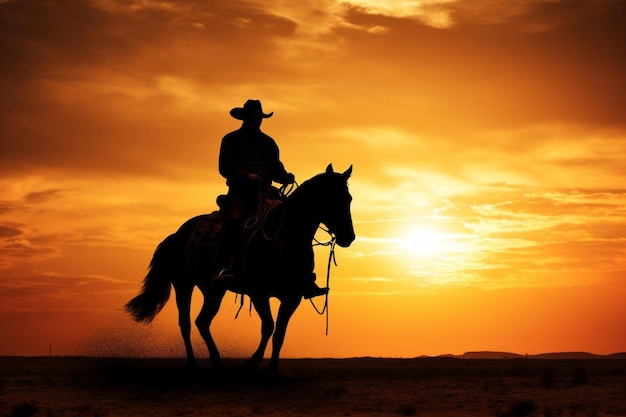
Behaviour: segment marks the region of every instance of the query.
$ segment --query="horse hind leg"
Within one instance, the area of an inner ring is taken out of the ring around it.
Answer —
[[[210,326],[214,318],[217,314],[226,291],[226,289],[216,288],[208,288],[204,286],[200,288],[204,297],[203,305],[195,321],[197,327],[199,332],[206,344],[209,352],[209,359],[213,366],[218,368],[221,367],[221,356],[210,331]]]
[[[179,325],[181,333],[185,346],[188,366],[195,368],[197,365],[191,342],[191,320],[190,316],[191,300],[193,290],[193,286],[191,289],[187,288],[176,288],[176,300],[179,316]]]

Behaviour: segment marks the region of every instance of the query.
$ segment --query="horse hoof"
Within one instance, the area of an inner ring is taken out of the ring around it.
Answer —
[[[282,377],[282,375],[280,372],[279,368],[278,363],[274,361],[270,361],[270,362],[268,370],[270,375],[273,376],[278,377]]]
[[[284,382],[289,381],[289,378],[283,374],[277,369],[273,368],[269,368],[268,374],[268,380],[273,383],[280,383]]]
[[[244,367],[249,370],[257,370],[259,366],[260,362],[260,361],[254,359],[250,359],[244,362]]]

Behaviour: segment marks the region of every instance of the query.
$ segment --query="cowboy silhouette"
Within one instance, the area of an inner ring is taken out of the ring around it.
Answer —
[[[235,260],[241,250],[244,225],[249,216],[257,211],[265,196],[278,194],[271,183],[290,184],[296,182],[293,173],[287,172],[279,156],[279,149],[274,139],[261,131],[260,127],[263,120],[272,116],[273,112],[267,114],[263,112],[261,101],[250,99],[241,107],[234,108],[229,112],[232,117],[243,122],[240,128],[225,135],[221,143],[219,158],[219,172],[224,177],[229,188],[226,198],[220,203],[224,223],[216,254],[216,264],[219,272],[213,280],[236,279]],[[328,288],[320,288],[315,282],[315,273],[311,275],[304,289],[304,298],[310,298],[328,293]]]

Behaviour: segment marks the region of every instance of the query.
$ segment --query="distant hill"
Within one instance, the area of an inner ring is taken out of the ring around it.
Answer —
[[[467,352],[457,357],[464,359],[508,359],[523,358],[524,356],[519,354],[504,352],[480,351],[474,352]]]
[[[598,355],[585,352],[557,352],[555,353],[547,353],[535,355],[531,356],[534,358],[543,359],[596,359],[606,357],[603,355]]]
[[[450,357],[462,359],[515,359],[519,358],[538,359],[554,359],[573,360],[596,359],[626,359],[626,352],[621,352],[608,355],[599,355],[586,352],[558,352],[529,355],[523,355],[515,353],[492,351],[475,351],[471,352],[466,352],[461,355],[442,355],[439,357]]]

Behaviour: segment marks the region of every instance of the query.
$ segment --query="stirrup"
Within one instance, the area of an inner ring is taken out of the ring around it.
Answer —
[[[234,276],[228,269],[229,268],[222,268],[217,275],[214,276],[212,280],[213,283],[231,279],[235,277]]]

